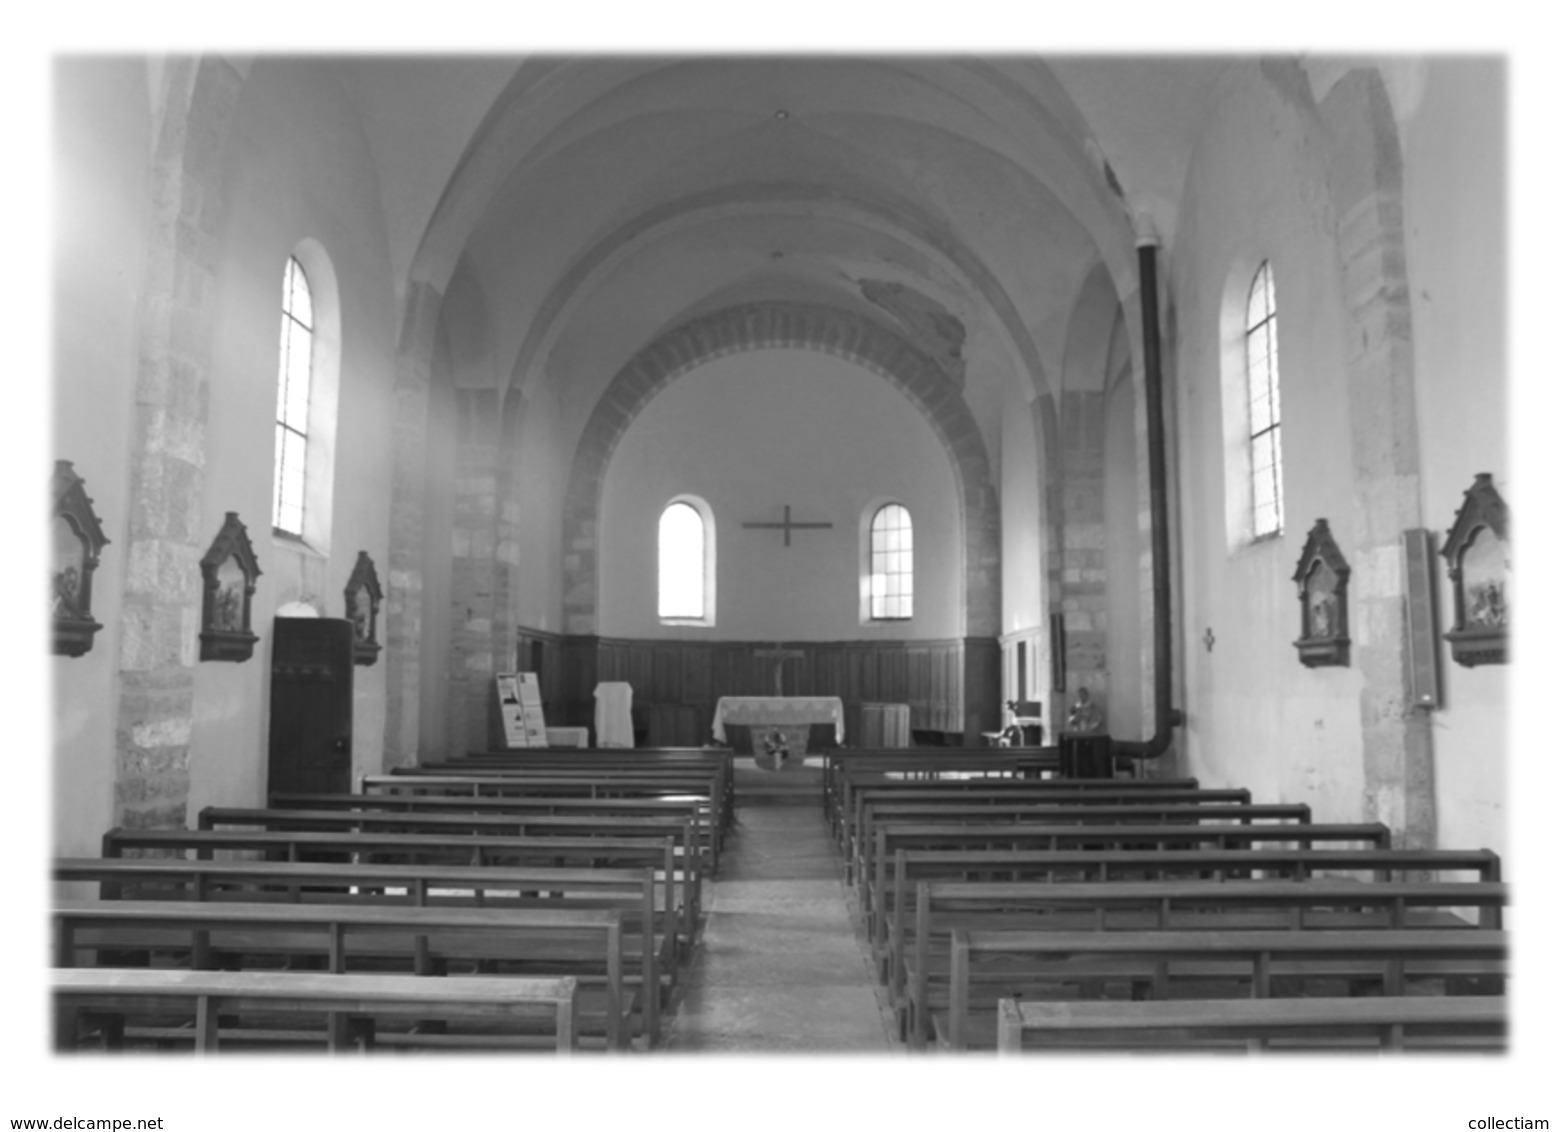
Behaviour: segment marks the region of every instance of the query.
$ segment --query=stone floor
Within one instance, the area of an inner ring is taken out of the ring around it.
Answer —
[[[904,1049],[893,1034],[886,998],[873,979],[868,954],[843,881],[843,866],[823,818],[819,774],[809,767],[781,774],[738,768],[736,824],[726,843],[719,876],[705,883],[706,922],[684,991],[676,1002],[665,1047],[668,1051],[777,1054],[890,1053]]]

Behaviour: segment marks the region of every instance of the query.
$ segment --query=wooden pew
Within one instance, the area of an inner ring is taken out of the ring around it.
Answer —
[[[1077,780],[1109,784],[1111,780],[1007,779],[920,780],[891,779],[881,775],[846,774],[840,779],[838,803],[830,814],[831,827],[843,850],[848,852],[862,804],[897,801],[950,804],[996,801],[1033,801],[1077,805],[1174,804],[1251,804],[1250,790],[1162,787],[1149,780],[1123,780],[1121,784],[1092,789],[1077,789]]]
[[[645,1007],[645,1030],[652,1047],[660,1041],[660,1016],[676,963],[676,910],[657,916],[654,869],[625,870],[524,868],[485,866],[418,865],[196,860],[160,858],[55,859],[52,870],[55,881],[98,883],[103,898],[271,901],[334,903],[350,901],[404,903],[420,906],[549,907],[612,909],[621,912],[626,959],[638,952]]]
[[[1378,881],[1419,879],[1500,881],[1500,857],[1491,850],[1323,849],[1064,850],[899,850],[895,851],[892,870],[879,855],[863,907],[869,940],[880,963],[885,963],[890,920],[897,915],[902,926],[913,913],[915,881],[997,880],[1058,882],[1179,879],[1256,879],[1284,877],[1303,881],[1320,873],[1368,873]],[[1494,915],[1480,922],[1483,927],[1499,927],[1499,908],[1485,910]],[[887,979],[886,965],[879,976]]]
[[[451,796],[406,791],[389,793],[292,793],[271,795],[270,810],[331,810],[341,812],[409,812],[435,814],[555,815],[578,817],[674,817],[691,822],[693,846],[712,874],[718,870],[722,833],[707,802],[696,798],[606,798],[504,795],[491,797]]]
[[[476,1022],[523,1038],[539,1018],[551,1025],[551,1047],[560,1055],[574,1052],[577,981],[572,975],[553,978],[459,976],[434,979],[413,976],[275,971],[213,971],[158,969],[93,968],[53,970],[51,976],[56,1009],[56,1049],[73,1050],[82,1015],[97,1017],[109,1049],[122,1047],[127,1017],[148,1013],[176,1015],[191,1021],[185,1037],[199,1054],[216,1052],[225,1042],[257,1036],[222,1020],[227,1016],[325,1017],[321,1038],[331,1050],[374,1047],[377,1026],[384,1021],[455,1024]],[[412,1046],[436,1042],[444,1046],[477,1040],[462,1034],[421,1035],[415,1031],[396,1035]]]
[[[874,772],[948,781],[971,775],[984,780],[997,778],[1038,779],[1057,770],[1059,762],[1055,748],[981,748],[921,748],[890,750],[836,748],[825,751],[823,772],[825,813],[835,807],[842,790],[843,777],[849,773]]]
[[[1169,881],[1054,884],[1042,883],[919,883],[913,932],[890,931],[889,950],[892,995],[915,1045],[924,1043],[932,1010],[959,978],[957,962],[949,969],[950,937],[961,931],[1064,931],[1093,930],[1119,936],[1172,931],[1334,931],[1349,929],[1488,932],[1455,914],[1462,909],[1499,912],[1510,896],[1504,884],[1277,880],[1273,881]],[[1155,982],[1156,998],[1163,995],[1162,979]]]
[[[604,993],[602,1026],[607,1049],[625,1050],[632,1004],[624,994],[621,916],[618,911],[399,906],[376,904],[300,904],[121,900],[117,901],[57,901],[53,910],[56,968],[75,967],[78,953],[168,952],[186,957],[192,969],[212,969],[220,954],[249,958],[320,959],[329,973],[347,973],[349,963],[390,962],[420,975],[431,974],[436,960],[503,966],[527,975],[574,975],[602,986]]]
[[[676,933],[675,952],[681,961],[690,955],[702,913],[700,880],[695,870],[678,867],[677,847],[671,837],[614,839],[595,837],[576,838],[450,834],[421,834],[270,830],[132,830],[115,828],[104,835],[102,856],[116,859],[130,853],[193,854],[200,859],[212,859],[216,853],[265,853],[269,858],[295,861],[323,857],[356,863],[469,864],[485,868],[498,865],[597,868],[652,868],[658,873],[663,908],[672,913],[667,928]],[[676,963],[668,971],[675,982],[679,976]]]
[[[723,832],[731,824],[729,774],[725,765],[645,770],[605,766],[594,769],[470,765],[457,771],[446,764],[430,767],[401,768],[389,774],[362,776],[359,789],[365,793],[412,791],[470,796],[515,795],[582,797],[697,797],[708,801]]]
[[[426,834],[615,838],[672,836],[681,861],[692,871],[708,872],[712,860],[700,851],[691,820],[681,816],[662,817],[542,814],[441,814],[368,810],[338,811],[299,809],[290,810],[207,806],[198,813],[198,826],[204,830],[244,828],[258,829],[379,832]]]
[[[1333,998],[1122,1002],[1019,1002],[1006,998],[999,1003],[997,1053],[1010,1056],[1026,1049],[1076,1052],[1080,1049],[1148,1049],[1203,1053],[1211,1048],[1274,1049],[1286,1046],[1306,1050],[1375,1048],[1395,1051],[1414,1048],[1499,1052],[1506,1048],[1508,1007],[1504,996],[1463,997]]]
[[[1251,802],[1249,790],[1238,788],[1203,788],[1193,779],[1073,779],[1047,775],[1029,777],[1020,772],[967,775],[944,771],[929,773],[857,762],[842,764],[832,771],[829,789],[831,809],[850,813],[853,809],[853,794],[859,789],[900,790],[918,794],[935,791],[972,792],[1026,788],[1085,801],[1094,796],[1131,798],[1166,793],[1190,792],[1200,796],[1224,794],[1223,801]]]
[[[592,773],[625,771],[641,774],[664,771],[685,772],[695,769],[711,771],[717,774],[727,813],[734,807],[734,778],[731,768],[734,751],[718,748],[689,748],[571,749],[524,749],[474,752],[448,759],[432,760],[414,768],[401,768],[397,773],[415,774],[425,771],[440,773],[507,773],[511,771],[532,772],[539,770]]]
[[[878,823],[940,822],[981,824],[1006,823],[1117,825],[1155,822],[1197,824],[1274,822],[1281,823],[1309,823],[1311,814],[1308,804],[1276,804],[1176,803],[1142,799],[1123,804],[1084,804],[1067,802],[989,799],[966,803],[908,800],[897,797],[887,801],[863,796],[858,799],[847,863],[847,884],[870,875],[870,848],[874,829]]]
[[[952,977],[946,1029],[949,1048],[965,1049],[970,1041],[970,970],[979,956],[1024,960],[1021,968],[1011,964],[1001,978],[1010,985],[1021,985],[1030,993],[1069,989],[1100,981],[1128,981],[1154,990],[1153,998],[1162,1002],[1178,977],[1199,978],[1213,970],[1222,979],[1238,978],[1250,987],[1248,998],[1269,999],[1275,977],[1378,979],[1387,998],[1404,997],[1404,984],[1422,971],[1471,970],[1503,976],[1510,946],[1505,932],[1470,929],[1361,929],[1357,931],[1032,931],[953,931]],[[1437,996],[1440,1001],[1497,996]],[[924,1018],[917,1018],[916,1032],[928,1032]]]
[[[1289,823],[1247,824],[1203,823],[1086,824],[974,823],[885,823],[878,823],[873,832],[871,857],[858,868],[858,878],[874,875],[877,860],[889,861],[900,848],[910,851],[1079,851],[1240,849],[1293,847],[1308,849],[1320,844],[1339,847],[1390,848],[1390,832],[1384,823]]]

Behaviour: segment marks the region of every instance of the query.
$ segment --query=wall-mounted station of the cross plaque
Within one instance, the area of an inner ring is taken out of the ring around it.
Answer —
[[[235,512],[229,511],[219,532],[200,562],[203,591],[202,616],[200,634],[200,659],[241,662],[250,658],[258,638],[251,630],[251,606],[260,570],[246,528]]]
[[[83,485],[84,481],[74,470],[71,461],[56,460],[53,479],[52,556],[50,571],[50,591],[54,654],[75,657],[81,656],[91,649],[95,633],[103,627],[92,615],[92,580],[102,550],[109,542]]]
[[[1507,507],[1488,473],[1477,473],[1473,486],[1465,491],[1464,500],[1441,552],[1448,562],[1448,575],[1453,587],[1453,626],[1444,636],[1451,646],[1452,659],[1467,667],[1507,663],[1507,635],[1510,614],[1508,588],[1511,567]]]
[[[1302,664],[1308,667],[1344,666],[1349,665],[1348,596],[1349,567],[1332,535],[1327,519],[1318,519],[1310,532],[1293,577],[1298,589],[1301,625],[1300,636],[1294,643]]]

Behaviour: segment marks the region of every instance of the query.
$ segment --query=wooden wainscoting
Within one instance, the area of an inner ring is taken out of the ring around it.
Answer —
[[[523,628],[518,634],[517,668],[538,673],[547,717],[553,726],[591,726],[594,715],[594,688],[599,681],[627,681],[634,689],[634,724],[639,744],[652,746],[700,746],[709,741],[715,701],[723,695],[774,695],[773,662],[756,658],[755,650],[775,647],[774,641],[641,640],[561,635]],[[785,695],[837,695],[845,702],[847,744],[860,734],[860,707],[863,702],[908,703],[912,731],[940,733],[953,741],[979,744],[979,733],[1000,728],[1001,648],[994,638],[966,638],[918,641],[807,641],[777,642],[804,655],[785,663],[782,688]]]

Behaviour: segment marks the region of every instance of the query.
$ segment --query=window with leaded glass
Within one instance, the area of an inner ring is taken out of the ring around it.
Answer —
[[[301,538],[303,533],[310,396],[314,346],[314,315],[312,295],[307,277],[297,258],[289,258],[284,277],[274,459],[273,529],[279,533]]]
[[[902,620],[911,618],[913,613],[913,534],[910,514],[903,505],[891,503],[880,508],[874,515],[870,529],[870,616],[872,620]]]
[[[1264,262],[1259,269],[1249,291],[1245,324],[1245,358],[1250,424],[1249,429],[1251,465],[1253,537],[1258,539],[1280,534],[1283,526],[1281,415],[1280,404],[1276,306],[1272,273],[1269,262]]]

